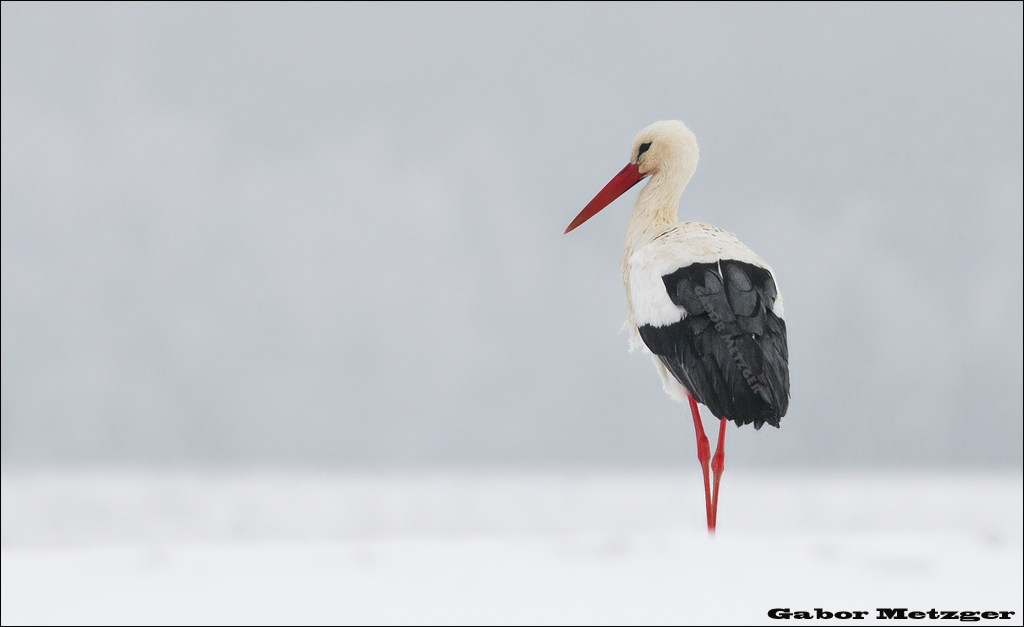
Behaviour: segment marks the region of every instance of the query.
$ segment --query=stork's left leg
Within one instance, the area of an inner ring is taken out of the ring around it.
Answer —
[[[714,476],[714,484],[712,502],[712,513],[710,530],[713,532],[717,524],[717,515],[719,491],[721,476],[724,469],[724,459],[725,455],[724,446],[727,420],[724,416],[720,421],[720,429],[718,441],[716,449],[711,465]]]
[[[691,393],[687,393],[695,428],[698,459],[701,465],[704,483],[707,525],[710,534],[714,529],[714,522],[710,490],[709,473],[710,449],[708,439],[704,431],[698,408],[697,403]]]

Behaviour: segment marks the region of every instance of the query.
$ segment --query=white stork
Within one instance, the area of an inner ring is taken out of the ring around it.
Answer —
[[[677,221],[678,202],[698,163],[698,148],[694,135],[682,122],[660,120],[641,131],[634,139],[630,161],[571,222],[565,233],[572,231],[644,178],[651,177],[638,196],[628,224],[622,266],[629,316],[630,347],[645,346],[653,355],[666,392],[678,402],[689,403],[696,432],[698,457],[703,472],[708,530],[712,534],[716,528],[719,487],[724,465],[724,443],[727,418],[740,426],[752,423],[757,430],[765,423],[778,427],[789,406],[788,348],[782,301],[770,266],[732,234],[705,223]],[[696,403],[703,403],[720,421],[718,442],[713,460]],[[713,495],[709,485],[709,463],[714,475]]]

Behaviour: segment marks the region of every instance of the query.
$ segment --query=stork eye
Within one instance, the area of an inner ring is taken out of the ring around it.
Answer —
[[[644,154],[651,146],[651,142],[642,143],[638,150],[637,157],[638,158]]]

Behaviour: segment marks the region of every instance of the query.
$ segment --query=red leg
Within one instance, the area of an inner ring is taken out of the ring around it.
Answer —
[[[703,474],[706,508],[707,523],[709,532],[713,532],[714,528],[714,522],[710,490],[709,471],[710,449],[709,442],[704,431],[697,404],[692,395],[687,393],[695,427],[697,444],[697,455],[701,465]]]
[[[719,491],[721,476],[724,469],[724,462],[725,454],[724,447],[727,419],[723,417],[720,421],[720,431],[715,454],[711,464],[714,475],[714,490],[711,509],[712,510],[710,531],[714,531],[717,524],[717,515]]]

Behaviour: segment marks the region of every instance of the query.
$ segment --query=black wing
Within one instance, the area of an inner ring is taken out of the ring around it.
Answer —
[[[688,315],[678,322],[664,327],[645,325],[639,327],[640,335],[648,347],[686,388],[718,418],[726,417],[741,425],[753,423],[757,430],[765,423],[777,427],[788,409],[789,391],[788,351],[785,321],[771,311],[778,293],[770,271],[748,263],[723,259],[718,263],[689,265],[661,278],[673,303],[685,309]]]

